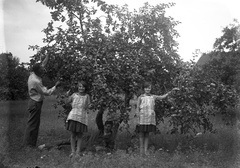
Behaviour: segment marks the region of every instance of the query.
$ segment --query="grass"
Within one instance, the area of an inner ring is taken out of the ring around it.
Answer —
[[[143,158],[138,153],[138,140],[137,136],[133,136],[134,120],[131,120],[130,128],[130,132],[123,129],[119,133],[116,143],[117,149],[113,154],[97,153],[87,153],[80,158],[73,160],[69,160],[70,146],[64,146],[60,149],[53,148],[50,150],[45,150],[41,151],[37,149],[22,148],[23,135],[28,117],[27,110],[27,101],[9,101],[7,102],[0,102],[0,168],[2,163],[5,167],[14,168],[33,168],[37,166],[41,168],[63,168],[70,167],[74,168],[81,167],[102,168],[119,167],[128,168],[136,167],[143,168],[147,167],[176,168],[236,168],[240,167],[238,137],[239,133],[239,129],[236,125],[232,126],[226,126],[218,119],[214,121],[214,125],[217,130],[217,134],[212,134],[208,133],[200,135],[190,139],[182,135],[173,135],[165,134],[168,128],[165,124],[161,126],[161,134],[151,135],[149,149],[150,155]],[[62,120],[58,118],[58,109],[54,109],[52,105],[56,101],[52,97],[46,99],[43,106],[41,118],[41,123],[38,141],[38,145],[53,141],[70,137],[69,132],[65,130],[64,125]],[[94,122],[96,113],[90,114],[90,120],[89,127],[91,131],[97,128]]]

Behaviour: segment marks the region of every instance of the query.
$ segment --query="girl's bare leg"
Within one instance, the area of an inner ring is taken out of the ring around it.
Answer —
[[[144,143],[144,133],[142,132],[140,132],[139,135],[140,149],[140,155],[143,155]]]
[[[146,155],[148,150],[149,138],[149,134],[147,131],[144,135],[144,154]]]
[[[83,133],[77,133],[77,147],[76,154],[79,154],[81,149],[82,137]]]
[[[71,154],[72,156],[75,152],[76,140],[76,133],[74,132],[72,132],[71,137],[71,149],[72,153],[71,153],[70,157],[72,157]]]

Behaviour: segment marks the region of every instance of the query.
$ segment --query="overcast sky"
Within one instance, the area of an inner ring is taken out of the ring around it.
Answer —
[[[240,22],[240,10],[238,9],[240,4],[239,0],[148,0],[149,4],[154,4],[166,2],[176,2],[177,5],[167,10],[167,14],[174,18],[176,20],[182,22],[176,28],[181,37],[176,40],[179,42],[179,48],[178,52],[183,60],[190,60],[195,49],[199,49],[203,52],[210,51],[216,38],[220,37],[222,29],[229,24],[232,23],[234,18],[238,19]],[[28,45],[43,45],[42,40],[44,34],[42,31],[47,25],[51,18],[50,16],[49,9],[40,3],[36,3],[36,0],[0,0],[0,52],[10,52],[15,56],[19,57],[21,62],[28,62],[30,58],[35,52],[28,50]],[[146,0],[105,0],[106,2],[119,5],[128,4],[131,9],[141,7]]]

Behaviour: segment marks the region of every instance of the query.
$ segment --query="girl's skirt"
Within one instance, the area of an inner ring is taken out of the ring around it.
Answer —
[[[138,133],[143,132],[156,132],[156,126],[151,124],[149,125],[138,125],[136,126],[136,130]]]
[[[84,124],[77,121],[72,120],[68,120],[66,127],[66,129],[72,132],[87,132],[88,131],[87,127],[88,126]]]

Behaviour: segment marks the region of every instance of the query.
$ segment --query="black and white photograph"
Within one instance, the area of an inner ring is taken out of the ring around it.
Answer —
[[[240,1],[235,0],[110,0],[0,0],[0,168],[240,168],[240,9]]]

